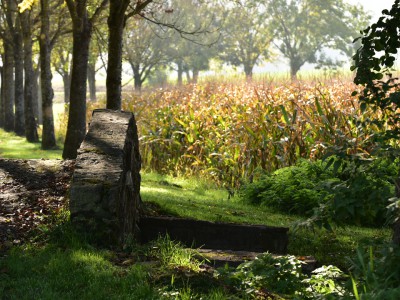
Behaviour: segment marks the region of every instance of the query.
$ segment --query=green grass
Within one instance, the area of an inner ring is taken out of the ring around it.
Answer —
[[[222,288],[215,281],[210,289],[210,283],[213,282],[212,274],[201,272],[200,267],[202,261],[195,257],[196,251],[184,248],[180,245],[171,241],[168,237],[161,238],[147,245],[132,244],[130,249],[115,251],[95,248],[89,245],[73,228],[68,219],[68,214],[62,213],[58,216],[57,223],[43,229],[40,237],[33,237],[32,243],[22,246],[13,248],[6,256],[0,258],[0,299],[131,299],[201,299],[229,299],[224,297],[213,297],[217,295],[222,295]]]
[[[276,212],[265,206],[255,206],[243,204],[237,196],[228,200],[228,192],[200,179],[193,179],[187,180],[151,173],[143,173],[142,178],[141,194],[144,202],[150,204],[148,209],[159,213],[202,220],[248,224],[257,224],[271,226],[280,226],[289,227],[289,254],[305,256],[312,255],[322,264],[332,264],[342,268],[348,268],[348,257],[354,255],[358,245],[368,242],[381,242],[390,240],[391,231],[387,228],[372,228],[351,226],[336,227],[333,233],[322,229],[301,228],[296,230],[296,224],[305,220],[297,215],[284,214]]]
[[[41,143],[28,143],[24,137],[20,137],[12,133],[6,132],[0,128],[0,158],[25,159],[42,159],[40,158],[49,159],[60,159],[62,154],[62,149],[52,150],[41,150]]]
[[[129,268],[123,268],[115,266],[107,259],[108,253],[93,249],[63,249],[48,247],[41,249],[25,250],[19,249],[14,251],[7,260],[7,270],[0,275],[0,293],[7,299],[157,299],[154,292],[147,282],[146,273],[138,266],[133,266]]]
[[[175,178],[152,173],[143,173],[142,178],[141,193],[143,201],[156,204],[162,213],[189,218],[221,222],[227,222],[251,224],[261,224],[271,226],[288,226],[297,220],[298,217],[276,213],[265,207],[260,209],[253,206],[243,205],[236,196],[228,200],[228,191],[218,188],[210,183],[197,179],[193,179],[185,180],[181,178]]]

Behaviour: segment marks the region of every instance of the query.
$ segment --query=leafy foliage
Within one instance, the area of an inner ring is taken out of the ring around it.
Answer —
[[[264,253],[257,256],[255,260],[246,262],[240,265],[234,270],[227,268],[218,270],[216,276],[223,279],[229,285],[233,286],[247,296],[259,297],[268,295],[272,291],[281,295],[292,298],[309,299],[323,298],[324,295],[337,296],[347,293],[341,281],[345,276],[341,270],[333,266],[324,266],[314,271],[310,277],[306,276],[302,270],[302,262],[293,256],[275,256],[269,253]]]
[[[274,172],[270,175],[263,176],[259,181],[244,186],[241,190],[241,194],[244,201],[254,204],[260,204],[270,206],[284,212],[297,214],[310,215],[313,208],[326,201],[325,199],[329,194],[326,189],[327,185],[336,183],[340,180],[333,177],[332,172],[325,171],[321,162],[313,163],[304,160],[293,166],[280,169]]]
[[[343,283],[343,279],[347,276],[338,268],[329,264],[328,266],[323,266],[313,271],[310,277],[303,280],[302,282],[310,285],[306,289],[305,295],[306,294],[308,298],[314,299],[321,298],[321,295],[328,295],[331,297],[335,296],[336,297],[345,295],[343,294],[348,294]]]
[[[378,113],[375,118],[364,120],[366,126],[373,124],[382,130],[377,133],[377,138],[380,144],[384,154],[392,158],[398,157],[398,148],[393,146],[397,144],[400,131],[400,113],[399,108],[400,100],[399,85],[398,78],[393,77],[394,64],[400,43],[399,39],[400,1],[395,0],[390,10],[383,10],[382,15],[377,22],[373,24],[361,32],[362,36],[360,39],[362,45],[353,57],[355,63],[351,70],[356,70],[356,75],[354,82],[363,86],[363,90],[359,95],[360,106],[363,111],[370,110]],[[395,218],[393,240],[395,243],[400,244],[400,225],[399,212],[396,199],[393,200],[395,201],[390,207],[390,215],[397,215]],[[399,198],[399,177],[395,180],[396,186],[396,197]],[[356,90],[353,95],[357,94]]]
[[[301,161],[297,165],[278,170],[269,175],[263,176],[260,180],[244,186],[241,190],[242,200],[248,203],[266,205],[281,211],[309,216],[313,214],[313,220],[321,225],[327,225],[332,222],[342,224],[383,225],[386,219],[386,208],[389,198],[394,194],[392,181],[396,174],[396,165],[384,160],[379,160],[361,167],[355,164],[337,165],[334,158],[327,162],[315,162]]]
[[[383,16],[374,24],[361,31],[362,36],[355,40],[360,40],[362,45],[353,57],[354,63],[351,69],[356,71],[354,82],[363,86],[363,90],[359,95],[360,107],[363,112],[369,109],[380,112],[377,117],[370,120],[364,120],[367,125],[373,124],[383,129],[379,136],[384,139],[380,141],[386,149],[392,151],[390,140],[397,139],[399,132],[399,127],[400,115],[398,108],[400,103],[398,78],[393,76],[395,62],[397,50],[400,46],[399,37],[400,1],[396,0],[391,9],[382,11]],[[352,94],[356,95],[357,91]]]
[[[400,274],[398,271],[398,266],[400,262],[400,248],[392,244],[384,244],[380,245],[370,246],[366,248],[360,247],[357,251],[357,257],[352,260],[352,265],[351,272],[353,284],[353,289],[356,299],[398,299],[400,295],[400,289],[398,284],[400,280]]]
[[[234,285],[244,290],[250,294],[259,289],[264,288],[285,294],[292,294],[299,290],[301,285],[301,280],[305,278],[301,270],[301,262],[293,256],[274,257],[271,253],[265,253],[256,257],[256,259],[242,264],[235,271],[230,274],[229,279],[233,281]]]

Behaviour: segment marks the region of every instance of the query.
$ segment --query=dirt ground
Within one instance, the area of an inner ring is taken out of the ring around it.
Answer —
[[[66,205],[67,201],[67,195],[74,167],[74,161],[48,160],[26,160],[0,159],[0,256],[4,254],[12,245],[18,245],[23,243],[32,236],[32,232],[37,232],[56,212]]]

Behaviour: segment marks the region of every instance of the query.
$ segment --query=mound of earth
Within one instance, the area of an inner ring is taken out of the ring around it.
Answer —
[[[0,159],[0,255],[5,253],[11,246],[21,244],[31,237],[33,232],[48,222],[49,218],[66,205],[67,198],[66,198],[74,168],[74,161],[48,160],[30,160]]]

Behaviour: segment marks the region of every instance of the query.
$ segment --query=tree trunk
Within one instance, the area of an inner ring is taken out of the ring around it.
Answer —
[[[34,93],[34,77],[33,64],[32,45],[31,18],[30,11],[26,10],[24,13],[20,14],[22,32],[23,36],[24,54],[24,70],[25,78],[24,95],[25,117],[25,135],[28,142],[38,142],[39,140],[37,129],[37,126],[34,114],[33,107],[34,99],[33,101]]]
[[[199,76],[199,69],[198,71],[195,67],[193,70],[193,75],[192,82],[195,84],[197,84]]]
[[[33,112],[38,124],[42,124],[42,113],[41,106],[42,108],[41,94],[41,90],[39,86],[40,66],[40,62],[36,68],[34,68],[33,91]]]
[[[294,59],[290,59],[290,69],[291,81],[293,82],[297,81],[297,74],[301,67],[301,65],[297,60],[297,59],[292,58]]]
[[[186,78],[188,84],[192,83],[192,78],[190,76],[190,70],[185,70]]]
[[[108,62],[106,84],[107,109],[120,110],[121,108],[121,84],[122,62],[122,56],[123,32],[125,24],[125,13],[128,7],[130,0],[125,0],[115,1],[110,1],[110,11],[108,19],[109,38],[108,47]]]
[[[2,86],[2,95],[4,106],[4,129],[9,132],[14,131],[14,122],[15,118],[14,109],[14,101],[15,97],[14,88],[15,87],[14,82],[14,63],[13,48],[11,44],[5,41],[4,43],[3,70],[3,75],[4,81],[1,82],[7,83]]]
[[[40,56],[41,80],[42,102],[43,122],[42,145],[42,149],[54,149],[56,146],[56,142],[54,128],[53,105],[53,100],[54,94],[52,86],[51,59],[51,50],[49,32],[50,32],[49,7],[49,0],[40,0],[41,10],[41,30],[39,42],[40,44]]]
[[[95,64],[89,63],[88,66],[88,83],[89,89],[90,101],[95,101],[97,100],[96,93],[96,68]]]
[[[64,103],[66,103],[66,104],[70,102],[70,91],[71,79],[71,75],[67,72],[65,72],[62,76],[63,81],[64,95]]]
[[[14,56],[15,78],[15,125],[14,130],[17,135],[21,136],[25,136],[25,128],[24,105],[24,66],[23,43],[20,22],[20,18],[21,17],[17,16],[16,23],[13,34],[14,48]]]
[[[177,71],[178,75],[177,82],[178,86],[181,86],[183,83],[183,64],[180,60],[177,64],[178,69]]]
[[[3,89],[4,77],[3,68],[1,65],[0,70],[0,128],[4,128],[5,117],[4,104],[4,98],[2,93]],[[4,56],[2,54],[1,56],[3,61]]]
[[[136,67],[132,66],[132,68],[134,75],[134,85],[135,91],[136,91],[140,92],[142,87],[142,81],[143,83],[140,72],[139,67]]]
[[[246,80],[250,81],[252,80],[253,72],[253,65],[248,64],[244,64],[244,70],[246,78]]]
[[[73,19],[73,50],[71,80],[70,101],[69,114],[66,137],[63,152],[63,159],[75,159],[77,155],[77,151],[84,138],[86,131],[86,105],[87,75],[89,51],[89,46],[91,38],[92,27],[90,22],[88,19],[85,3],[82,4],[78,2],[78,5],[73,7],[69,7],[70,12]],[[71,9],[77,9],[73,13]]]

